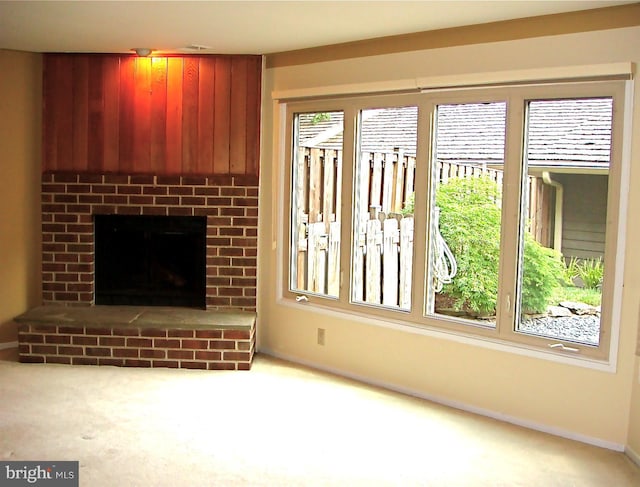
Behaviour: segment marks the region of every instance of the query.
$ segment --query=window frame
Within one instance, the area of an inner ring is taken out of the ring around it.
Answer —
[[[628,94],[626,80],[608,80],[439,90],[420,92],[336,96],[303,100],[280,100],[281,113],[283,180],[280,218],[281,222],[279,281],[281,299],[291,304],[315,307],[394,325],[407,330],[428,330],[507,345],[553,357],[569,357],[596,363],[612,362],[616,355],[619,295],[621,288],[624,255],[616,255],[620,248],[620,233],[625,223],[619,209],[626,205],[628,189],[621,180],[627,157],[623,150],[624,135],[628,130],[626,116]],[[520,220],[523,172],[526,104],[528,100],[598,97],[613,97],[611,156],[607,202],[607,217],[604,262],[605,274],[602,290],[602,307],[599,343],[597,347],[517,332],[516,316]],[[432,142],[435,108],[440,104],[475,103],[485,101],[507,101],[507,109],[503,189],[501,240],[498,299],[495,328],[479,326],[442,316],[426,315],[427,272],[430,218],[427,202],[431,200]],[[418,106],[418,123],[415,178],[415,214],[411,309],[405,310],[351,302],[351,287],[353,213],[358,120],[360,110],[409,105]],[[298,112],[342,111],[344,115],[341,216],[340,287],[338,298],[291,289],[290,282],[292,201],[293,181],[292,159],[294,143],[293,120]],[[565,343],[568,349],[550,348],[552,343]]]

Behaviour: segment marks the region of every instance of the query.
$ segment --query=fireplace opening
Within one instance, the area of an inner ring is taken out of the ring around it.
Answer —
[[[206,217],[115,215],[95,215],[95,303],[109,305],[179,306],[206,308]]]

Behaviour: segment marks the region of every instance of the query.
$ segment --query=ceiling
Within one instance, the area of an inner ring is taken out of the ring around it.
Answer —
[[[635,2],[586,0],[556,1],[345,1],[45,1],[0,1],[0,48],[36,52],[99,52],[126,53],[133,48],[146,47],[165,53],[265,54],[393,35],[541,15],[597,8]]]

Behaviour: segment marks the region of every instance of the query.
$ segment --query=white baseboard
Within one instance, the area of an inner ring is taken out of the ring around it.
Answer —
[[[573,432],[492,411],[436,396],[419,392],[392,384],[336,369],[293,356],[268,349],[263,347],[258,352],[315,369],[316,369],[403,394],[419,398],[464,411],[498,420],[533,430],[611,450],[621,452],[626,452],[625,445]]]
[[[0,342],[0,350],[15,348],[19,347],[18,346],[18,342],[16,341],[12,341],[14,342]]]
[[[639,468],[640,466],[640,455],[631,448],[628,446],[626,446],[624,451],[628,458],[629,457]]]

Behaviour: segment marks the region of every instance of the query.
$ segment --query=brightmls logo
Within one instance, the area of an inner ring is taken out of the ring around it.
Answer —
[[[79,481],[78,477],[79,469],[79,462],[75,461],[43,462],[29,461],[25,462],[15,461],[0,461],[0,487],[17,487],[32,486],[55,487],[79,487]]]

